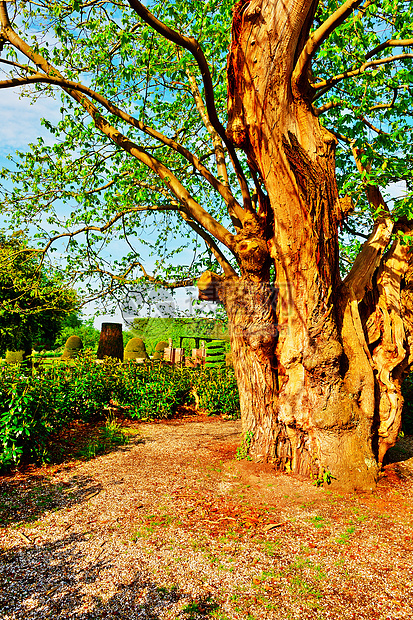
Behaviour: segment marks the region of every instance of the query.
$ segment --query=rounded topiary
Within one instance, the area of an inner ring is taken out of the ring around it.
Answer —
[[[127,344],[124,353],[124,360],[149,359],[146,350],[144,342],[141,338],[132,338]]]
[[[156,345],[154,354],[153,356],[153,360],[158,361],[162,361],[164,358],[164,351],[166,347],[167,349],[169,345],[168,342],[162,341]]]
[[[79,336],[73,335],[68,338],[65,344],[65,348],[61,357],[62,360],[73,359],[77,358],[79,353],[83,349],[83,344]]]
[[[6,351],[5,362],[11,364],[22,363],[24,359],[25,352],[24,350],[21,350],[17,351]]]

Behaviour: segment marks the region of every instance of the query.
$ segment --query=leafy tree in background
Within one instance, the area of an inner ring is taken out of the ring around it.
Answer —
[[[56,336],[62,325],[68,312],[72,312],[78,302],[76,294],[72,289],[67,289],[59,273],[55,273],[41,264],[42,254],[28,246],[28,242],[24,235],[16,234],[9,237],[0,234],[0,349],[3,353],[7,350],[23,350],[30,354],[32,346],[39,348],[52,345]]]
[[[93,322],[94,324],[93,318],[82,320],[77,313],[73,313],[66,317],[63,322],[60,330],[56,337],[54,344],[55,347],[62,347],[70,336],[75,335],[79,336],[82,341],[84,348],[89,348],[93,350],[97,349],[98,343],[99,343],[100,331],[94,327]]]
[[[411,240],[412,180],[412,7],[410,1],[336,0],[291,0],[209,1],[171,0],[140,2],[62,1],[41,0],[26,2],[0,3],[3,78],[0,88],[23,86],[32,98],[62,92],[61,120],[55,126],[47,118],[43,122],[57,138],[52,147],[41,140],[14,158],[11,173],[3,172],[15,189],[4,192],[4,204],[17,224],[37,224],[54,231],[44,233],[46,252],[58,238],[68,240],[67,266],[78,277],[101,275],[100,285],[91,295],[109,294],[114,300],[142,282],[172,287],[190,284],[197,278],[202,297],[221,300],[227,311],[240,397],[243,429],[252,457],[304,475],[331,474],[350,487],[373,488],[386,450],[395,443],[401,422],[401,382],[409,367],[412,337]],[[109,262],[108,243],[122,235],[131,250],[120,259]],[[382,190],[392,181],[406,181],[407,193],[389,204]],[[155,263],[151,274],[142,262],[145,251]],[[344,279],[340,271],[340,253],[349,262]],[[178,252],[193,250],[190,261]],[[148,232],[158,233],[155,242]]]

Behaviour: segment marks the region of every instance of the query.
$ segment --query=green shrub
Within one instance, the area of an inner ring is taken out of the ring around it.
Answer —
[[[37,368],[31,370],[20,364],[0,366],[0,470],[15,465],[22,461],[43,461],[48,459],[51,436],[73,420],[91,421],[100,418],[112,399],[125,408],[125,413],[133,418],[143,420],[171,417],[180,405],[194,402],[193,391],[197,392],[200,407],[210,414],[221,413],[235,418],[239,416],[239,398],[233,371],[228,369],[197,369],[183,368],[148,362],[138,366],[133,360],[123,364],[108,358],[97,364],[90,352],[81,353],[77,359],[47,364],[40,361]]]
[[[65,344],[65,348],[61,357],[62,360],[76,359],[79,355],[80,351],[83,349],[83,345],[82,341],[79,336],[75,335],[71,335],[67,340]]]
[[[114,393],[115,400],[123,406],[129,407],[129,415],[133,418],[141,419],[166,418],[174,414],[178,406],[185,403],[189,396],[191,386],[189,369],[161,365],[148,362],[142,365],[137,365],[132,362],[127,362],[118,376],[118,381]]]
[[[205,346],[206,351],[205,368],[221,368],[226,365],[225,352],[225,341],[212,341],[206,343]]]
[[[130,360],[141,359],[149,359],[146,351],[145,344],[141,338],[136,337],[129,340],[125,348],[124,353],[124,361]]]
[[[15,351],[11,351],[7,350],[6,352],[5,359],[6,363],[11,364],[13,364],[22,363],[24,359],[25,354],[24,350]]]
[[[192,377],[192,384],[198,395],[200,400],[199,405],[201,409],[206,409],[209,415],[222,414],[237,419],[240,415],[239,393],[233,369],[225,368],[205,368],[199,371],[194,371]]]
[[[164,352],[165,348],[168,348],[169,344],[169,343],[165,341],[161,341],[157,343],[153,356],[153,360],[156,361],[163,361],[164,359]]]
[[[91,356],[86,354],[68,362],[42,366],[30,372],[18,365],[0,367],[0,469],[18,463],[22,460],[33,461],[48,460],[48,442],[51,435],[76,418],[86,422],[102,414],[104,406],[109,402],[116,374],[111,363],[99,365],[95,363]]]

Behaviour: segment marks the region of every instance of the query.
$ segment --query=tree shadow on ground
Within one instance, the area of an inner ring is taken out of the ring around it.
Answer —
[[[88,460],[98,455],[108,453],[118,449],[128,450],[130,438],[128,435],[127,428],[123,428],[124,420],[118,416],[113,419],[115,423],[115,428],[109,433],[105,431],[108,420],[103,418],[90,422],[85,422],[77,420],[64,427],[50,437],[48,445],[48,458],[50,463],[59,464],[64,463],[72,459]],[[135,438],[135,442],[140,440]]]
[[[126,433],[121,441],[113,441],[113,437],[106,442],[99,440],[100,432],[105,423],[99,422],[94,424],[75,423],[70,427],[63,429],[59,439],[55,439],[57,447],[56,452],[52,454],[51,462],[43,466],[30,465],[16,470],[8,475],[0,476],[0,528],[19,523],[29,523],[35,521],[46,511],[68,507],[81,503],[100,491],[102,487],[95,482],[93,478],[82,475],[75,475],[66,481],[52,482],[51,477],[56,471],[53,465],[59,464],[59,471],[69,470],[80,460],[86,461],[114,451],[129,451],[137,444],[145,442],[139,435]]]
[[[167,587],[157,583],[143,570],[135,571],[131,579],[122,583],[116,583],[109,577],[112,569],[117,576],[116,558],[108,555],[105,559],[105,550],[100,549],[89,561],[77,547],[79,543],[83,544],[87,537],[86,533],[73,533],[53,542],[0,552],[0,585],[0,617],[17,620],[44,619],[62,620],[68,618],[76,620],[98,620],[106,618],[128,620],[135,618],[142,620],[157,620],[173,607],[174,618],[182,620],[201,620],[209,618],[220,607],[209,595],[192,597],[173,585]],[[110,574],[105,576],[106,582],[115,587],[115,593],[104,601],[104,589],[100,590],[102,570]]]
[[[7,478],[0,483],[0,523],[2,528],[15,524],[32,523],[47,511],[57,509],[68,508],[73,505],[82,503],[101,491],[102,485],[96,483],[92,477],[81,475],[75,475],[65,482],[53,482],[47,473],[33,475],[29,475],[22,478],[16,477]]]

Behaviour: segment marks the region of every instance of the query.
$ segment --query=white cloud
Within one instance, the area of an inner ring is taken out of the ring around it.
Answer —
[[[400,181],[395,183],[390,183],[385,189],[386,194],[388,198],[392,201],[394,199],[400,198],[406,195],[407,191],[406,181]],[[392,204],[389,205],[392,206]]]
[[[61,101],[50,98],[42,97],[31,105],[29,98],[20,96],[20,91],[13,89],[0,90],[1,129],[0,158],[4,158],[7,154],[12,153],[17,149],[24,150],[30,142],[36,142],[38,136],[43,136],[46,142],[53,143],[53,137],[41,124],[40,118],[47,118],[53,122],[59,121]]]

